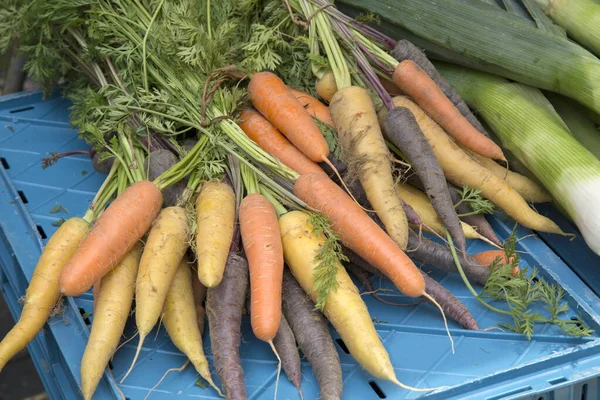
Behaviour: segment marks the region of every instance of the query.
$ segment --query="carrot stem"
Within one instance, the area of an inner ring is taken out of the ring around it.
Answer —
[[[272,192],[269,189],[262,185],[259,185],[259,189],[261,194],[267,198],[273,205],[276,211],[278,218],[280,217],[284,214],[288,212],[286,208],[274,197]]]
[[[479,296],[469,282],[460,263],[453,241],[449,233],[446,231],[446,236],[449,243],[449,246],[458,271],[463,281],[473,296],[483,305],[489,309],[496,312],[505,315],[513,316],[510,312],[496,308],[497,307],[492,306],[483,300]]]

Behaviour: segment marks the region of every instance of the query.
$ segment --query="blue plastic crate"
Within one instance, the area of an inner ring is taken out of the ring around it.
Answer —
[[[410,307],[394,307],[382,304],[365,294],[365,300],[400,380],[408,385],[424,387],[450,386],[447,390],[424,396],[430,399],[470,399],[485,400],[529,398],[534,399],[600,399],[597,378],[600,374],[600,338],[578,339],[565,336],[554,326],[540,326],[530,342],[521,335],[494,330],[474,332],[461,329],[455,322],[449,322],[457,350],[453,355],[438,311],[427,304]],[[53,223],[61,219],[83,214],[104,177],[93,170],[90,160],[85,156],[67,157],[44,171],[39,160],[50,153],[88,148],[68,125],[68,102],[58,97],[43,101],[39,91],[0,98],[0,288],[15,318],[21,313],[19,299],[24,293],[43,245],[56,229]],[[84,321],[81,315],[93,311],[92,296],[88,293],[77,298],[64,300],[63,314],[53,317],[28,348],[51,399],[79,399],[79,368],[93,315]],[[519,251],[523,252],[523,264],[540,267],[541,275],[565,288],[570,316],[581,315],[589,326],[600,332],[600,299],[552,249],[526,229],[519,229]],[[186,359],[173,345],[164,330],[160,329],[149,336],[134,370],[122,386],[106,373],[94,399],[120,399],[119,387],[128,400],[143,399],[167,369],[181,366]],[[267,345],[253,337],[249,321],[244,319],[241,349],[248,397],[252,399],[273,399],[275,386],[276,361]],[[344,399],[412,399],[423,395],[404,391],[387,382],[375,379],[360,368],[349,354],[336,331],[331,332],[338,345],[344,378]],[[197,375],[191,366],[180,372],[173,372],[154,390],[149,399],[198,399],[218,398],[213,389],[196,386]],[[467,305],[483,329],[507,320],[482,307],[470,294],[457,276],[424,268]],[[137,342],[135,338],[119,350],[112,361],[112,372],[118,382],[131,362]],[[306,399],[318,399],[318,387],[309,365],[304,361],[302,390]],[[278,395],[278,399],[299,399],[296,389],[282,375]],[[494,217],[492,223],[499,236],[507,237],[513,224]],[[380,294],[390,301],[410,302],[394,290]],[[475,252],[489,248],[483,243],[470,242],[468,251]],[[130,320],[123,339],[135,334],[134,323]],[[205,350],[210,360],[212,354],[206,331],[204,335]],[[69,212],[50,213],[57,203]],[[388,281],[382,281],[381,286],[393,289]],[[586,280],[591,287],[594,280]]]

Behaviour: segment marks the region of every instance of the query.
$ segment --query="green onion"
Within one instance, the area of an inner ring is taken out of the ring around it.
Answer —
[[[453,65],[438,62],[436,66],[441,73],[471,107],[478,110],[479,114],[501,139],[503,146],[509,150],[531,170],[569,215],[578,227],[589,247],[600,255],[600,215],[597,211],[597,207],[600,202],[600,161],[572,136],[567,126],[556,112],[550,103],[539,90],[522,84],[510,82],[503,78]]]
[[[544,11],[548,15],[559,25],[566,29],[567,33],[577,41],[588,48],[597,55],[600,56],[600,3],[596,0],[535,0]]]
[[[600,114],[600,60],[585,49],[561,35],[538,28],[532,21],[478,1],[468,0],[338,0],[340,9],[350,14],[367,11],[380,15],[382,23],[378,29],[396,39],[404,38],[427,50],[428,56],[495,74],[523,83],[562,94],[575,99]]]

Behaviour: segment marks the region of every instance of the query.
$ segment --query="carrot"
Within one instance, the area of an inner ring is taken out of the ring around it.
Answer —
[[[328,107],[317,99],[309,94],[303,91],[288,87],[293,96],[301,103],[304,108],[312,117],[316,118],[329,125],[334,126],[333,121]]]
[[[481,195],[493,202],[519,223],[524,226],[534,230],[553,233],[564,234],[555,223],[532,210],[523,198],[505,182],[480,165],[457,146],[435,122],[431,120],[419,106],[405,97],[395,97],[393,100],[396,106],[402,106],[407,108],[412,112],[433,149],[448,180],[461,187],[466,185],[481,190]]]
[[[262,115],[250,108],[242,109],[240,117],[242,121],[239,125],[249,138],[255,142],[265,151],[278,159],[284,164],[301,174],[315,172],[322,172],[321,168],[299,150],[287,139],[267,120]]]
[[[462,198],[460,194],[460,189],[450,183],[447,183],[452,201],[461,220],[476,229],[479,234],[498,246],[502,246],[502,242],[496,235],[493,229],[483,214],[473,214],[473,210],[468,202],[460,202]],[[424,186],[416,174],[412,174],[405,177],[407,183],[418,188],[422,191],[425,191]]]
[[[462,149],[478,162],[482,166],[488,169],[495,175],[506,182],[510,186],[518,192],[526,201],[534,203],[543,203],[552,201],[552,197],[546,190],[530,179],[525,176],[509,170],[495,162],[494,160],[481,156],[467,149]]]
[[[388,112],[383,118],[383,128],[389,140],[404,153],[425,187],[425,192],[428,196],[435,211],[456,242],[460,250],[465,253],[466,241],[460,221],[453,205],[449,189],[441,167],[438,162],[433,151],[410,110],[404,107],[396,107]]]
[[[402,39],[396,43],[395,47],[390,53],[394,58],[400,62],[407,60],[411,60],[416,64],[432,79],[448,98],[456,107],[461,114],[467,119],[472,126],[488,138],[489,134],[471,111],[464,101],[456,91],[439,73],[435,67],[421,50],[408,40]]]
[[[323,135],[316,123],[306,111],[300,102],[292,95],[283,81],[273,73],[267,72],[260,72],[253,75],[248,86],[248,90],[252,103],[257,110],[297,147],[301,152],[314,162],[326,161],[329,153],[329,148]]]
[[[454,320],[466,329],[476,331],[480,329],[475,319],[466,306],[450,292],[439,283],[428,276],[427,274],[423,273],[426,285],[426,290],[437,303],[442,306],[443,310]],[[424,301],[431,303],[430,299],[423,298]]]
[[[184,257],[181,261],[176,271],[164,302],[162,323],[163,323],[173,343],[180,351],[186,355],[199,374],[222,396],[220,389],[216,386],[211,377],[208,362],[204,353],[202,342],[202,337],[198,328],[196,311],[192,287],[192,274],[186,258]]]
[[[401,90],[415,100],[427,113],[435,121],[450,135],[458,142],[481,155],[495,159],[506,161],[502,150],[490,139],[473,127],[430,77],[415,63],[411,60],[406,60],[399,63],[393,74],[393,81]]]
[[[179,161],[178,157],[168,149],[158,149],[151,152],[145,160],[144,163],[144,171],[148,171],[148,179],[153,181]],[[163,200],[164,207],[172,206],[176,206],[183,196],[187,185],[188,178],[184,178],[162,190]]]
[[[277,333],[281,318],[281,287],[283,268],[283,252],[275,208],[267,198],[260,194],[255,193],[247,196],[242,200],[239,214],[240,230],[245,253],[248,260],[250,276],[251,298],[251,323],[253,331],[256,337],[267,342],[272,341]]]
[[[81,388],[84,399],[89,400],[93,395],[110,359],[114,354],[121,338],[129,315],[134,295],[136,277],[142,253],[142,245],[138,242],[116,267],[102,278],[102,282],[94,299],[94,317],[91,332],[81,362]]]
[[[284,314],[287,319],[302,352],[310,364],[319,384],[321,400],[339,400],[343,389],[342,372],[338,354],[327,325],[321,313],[315,309],[315,305],[305,293],[287,267],[283,275],[282,305]]]
[[[319,79],[317,79],[315,88],[319,96],[325,100],[326,102],[330,102],[333,97],[338,90],[337,86],[333,72],[329,71]]]
[[[409,253],[413,259],[421,263],[425,264],[442,271],[459,273],[454,262],[450,249],[446,246],[416,234],[411,230],[409,238]],[[484,286],[489,277],[490,273],[489,269],[479,263],[472,257],[468,255],[459,255],[462,267],[467,277],[472,280]]]
[[[356,160],[355,173],[364,189],[370,203],[385,226],[388,233],[401,249],[405,249],[408,238],[408,225],[401,201],[394,189],[394,180],[392,175],[391,156],[383,138],[373,104],[368,92],[361,87],[351,86],[339,90],[332,99],[330,107],[332,117],[339,135],[338,139],[347,159]]]
[[[100,216],[75,253],[63,268],[59,279],[60,289],[63,294],[69,296],[79,296],[91,288],[93,284],[120,263],[124,257],[147,231],[160,211],[163,201],[162,194],[155,184],[149,181],[140,181],[127,188]]]
[[[338,285],[336,290],[330,292],[324,306],[324,314],[340,335],[352,355],[360,365],[376,378],[388,380],[406,389],[413,389],[402,384],[397,378],[387,352],[380,340],[374,326],[366,306],[351,279],[343,267],[338,262],[336,278]],[[327,239],[322,233],[316,234],[313,227],[309,221],[310,216],[306,213],[299,211],[293,211],[281,216],[279,221],[284,251],[285,260],[295,278],[312,300],[316,301],[318,294],[314,287],[314,271],[319,264],[314,258]],[[343,204],[336,205],[343,209]]]
[[[383,230],[354,202],[336,184],[323,174],[310,174],[300,176],[294,184],[294,193],[311,207],[317,210],[329,218],[333,228],[340,236],[342,243],[354,251],[389,278],[399,290],[408,296],[417,297],[423,295],[425,288],[425,283],[419,271],[411,260]]]
[[[80,243],[88,232],[90,228],[88,222],[81,218],[73,217],[64,222],[47,243],[37,263],[25,295],[22,312],[17,323],[6,335],[0,343],[0,372],[11,358],[26,347],[43,327],[60,299],[59,280],[60,273],[64,266],[76,251]]]
[[[203,335],[204,331],[206,312],[204,305],[204,303],[206,296],[207,288],[201,283],[196,275],[192,273],[192,284],[194,299],[195,306],[197,318],[197,323],[200,334]]]
[[[120,382],[125,380],[134,366],[145,339],[157,322],[161,314],[165,300],[173,279],[182,260],[189,246],[189,239],[188,216],[186,210],[181,207],[169,207],[162,210],[149,233],[141,260],[136,283],[136,308],[135,315],[139,338],[138,346],[130,368]]]
[[[241,364],[239,350],[241,335],[242,312],[248,288],[248,265],[244,258],[234,253],[230,253],[222,280],[219,286],[207,290],[206,308],[210,330],[210,338],[216,372],[221,381],[225,397],[230,400],[241,400],[246,399],[246,392],[244,384],[244,374]]]
[[[281,360],[283,369],[286,375],[302,397],[301,384],[302,371],[301,370],[301,362],[300,357],[296,343],[296,338],[289,324],[284,316],[282,315],[279,328],[275,337],[273,340],[273,344]],[[251,317],[251,308],[249,299],[248,297],[246,308]]]
[[[401,198],[413,207],[421,219],[426,230],[436,233],[443,237],[446,233],[446,229],[433,208],[426,195],[417,189],[409,185],[398,182],[396,186],[396,190]],[[480,239],[488,242],[488,239],[482,236],[469,225],[459,221],[459,225],[464,237],[471,239]],[[495,245],[492,241],[489,243]]]
[[[516,256],[512,255],[509,260],[506,256],[506,253],[502,250],[487,250],[473,255],[473,258],[479,263],[483,265],[490,266],[496,262],[502,265],[507,265],[513,262],[515,257]],[[517,264],[511,272],[512,276],[516,276],[519,271]]]
[[[221,281],[234,231],[235,215],[235,197],[232,188],[226,183],[218,181],[211,181],[204,183],[195,203],[197,228],[196,235],[196,252],[198,259],[198,278],[205,287],[216,287]]]
[[[426,290],[430,295],[443,309],[448,315],[466,329],[471,330],[479,330],[479,326],[473,316],[464,304],[440,284],[431,278],[426,273],[421,272],[426,284]],[[408,304],[392,303],[380,298],[374,291],[369,278],[369,273],[373,274],[381,278],[381,273],[361,259],[355,263],[346,265],[346,268],[355,276],[356,276],[363,285],[368,291],[373,292],[372,296],[382,303],[398,306],[408,306],[413,304]],[[424,297],[420,297],[421,301],[437,306],[430,298]]]

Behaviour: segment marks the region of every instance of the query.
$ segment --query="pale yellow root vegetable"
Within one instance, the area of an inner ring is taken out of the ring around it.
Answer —
[[[520,224],[534,230],[552,233],[565,234],[554,222],[532,210],[522,196],[504,181],[479,164],[457,146],[441,128],[432,120],[426,114],[419,106],[406,97],[398,96],[393,99],[395,105],[408,108],[414,115],[421,129],[428,140],[448,180],[461,187],[467,185],[472,188],[480,189],[481,195],[494,203]]]
[[[464,151],[481,165],[491,171],[493,174],[502,179],[510,186],[518,192],[526,201],[534,203],[543,203],[552,201],[552,198],[549,193],[536,183],[530,179],[522,175],[507,169],[503,167],[490,158],[484,157],[460,146]]]
[[[366,306],[353,282],[343,267],[338,264],[336,277],[338,284],[337,290],[330,291],[324,307],[324,314],[340,335],[351,354],[364,369],[377,378],[388,380],[406,389],[420,391],[427,391],[427,389],[416,389],[408,387],[399,382],[396,376],[388,354],[380,340]],[[291,271],[306,293],[316,302],[319,293],[314,290],[314,271],[318,264],[315,257],[326,240],[323,234],[316,235],[309,221],[310,215],[300,211],[292,211],[280,217],[279,221],[285,260]]]
[[[75,217],[64,222],[47,243],[39,259],[26,292],[22,311],[19,320],[3,339],[0,343],[0,372],[11,358],[26,347],[43,327],[48,319],[60,298],[59,277],[64,266],[76,251],[79,245],[90,229],[90,225],[84,219]]]
[[[428,231],[435,233],[443,237],[446,235],[446,229],[443,223],[438,216],[430,202],[426,194],[414,187],[407,184],[397,183],[396,189],[398,194],[405,202],[411,206],[420,218],[424,225],[423,228]],[[479,239],[491,244],[496,248],[497,245],[481,235],[471,226],[461,221],[461,226],[463,230],[464,234],[467,239]]]
[[[186,210],[181,207],[169,207],[162,210],[154,222],[147,239],[140,263],[136,284],[136,291],[135,295],[136,303],[135,317],[139,336],[139,344],[131,366],[121,381],[125,380],[133,368],[146,337],[156,324],[161,314],[164,302],[177,269],[189,246],[189,237],[188,218]]]
[[[338,90],[334,75],[330,70],[322,77],[316,81],[316,85],[315,87],[317,92],[319,96],[325,100],[326,102],[330,102],[332,98]]]
[[[371,99],[367,91],[361,87],[351,86],[342,89],[337,92],[331,101],[330,108],[332,118],[339,136],[338,139],[343,150],[347,155],[347,159],[356,161],[357,165],[348,167],[356,169],[359,180],[365,192],[370,203],[383,223],[389,235],[398,245],[402,250],[406,250],[408,239],[408,225],[401,201],[394,188],[394,180],[392,175],[391,156],[384,139],[379,125],[378,118]]]
[[[81,388],[83,397],[87,400],[91,399],[104,372],[109,361],[115,352],[122,336],[130,312],[135,290],[135,283],[142,252],[142,246],[138,243],[113,270],[103,277],[94,299],[94,317],[91,332],[84,353],[81,364]]]
[[[192,274],[185,257],[180,263],[172,282],[164,303],[162,322],[166,329],[173,343],[180,351],[186,355],[199,374],[222,396],[220,389],[215,385],[211,377],[208,362],[204,353],[202,339],[197,322],[197,316],[192,285]]]
[[[235,204],[234,193],[231,187],[225,183],[217,181],[212,181],[204,184],[196,200],[196,221],[197,225],[196,240],[196,252],[198,259],[198,278],[205,287],[216,287],[221,281],[233,235],[235,215]]]

